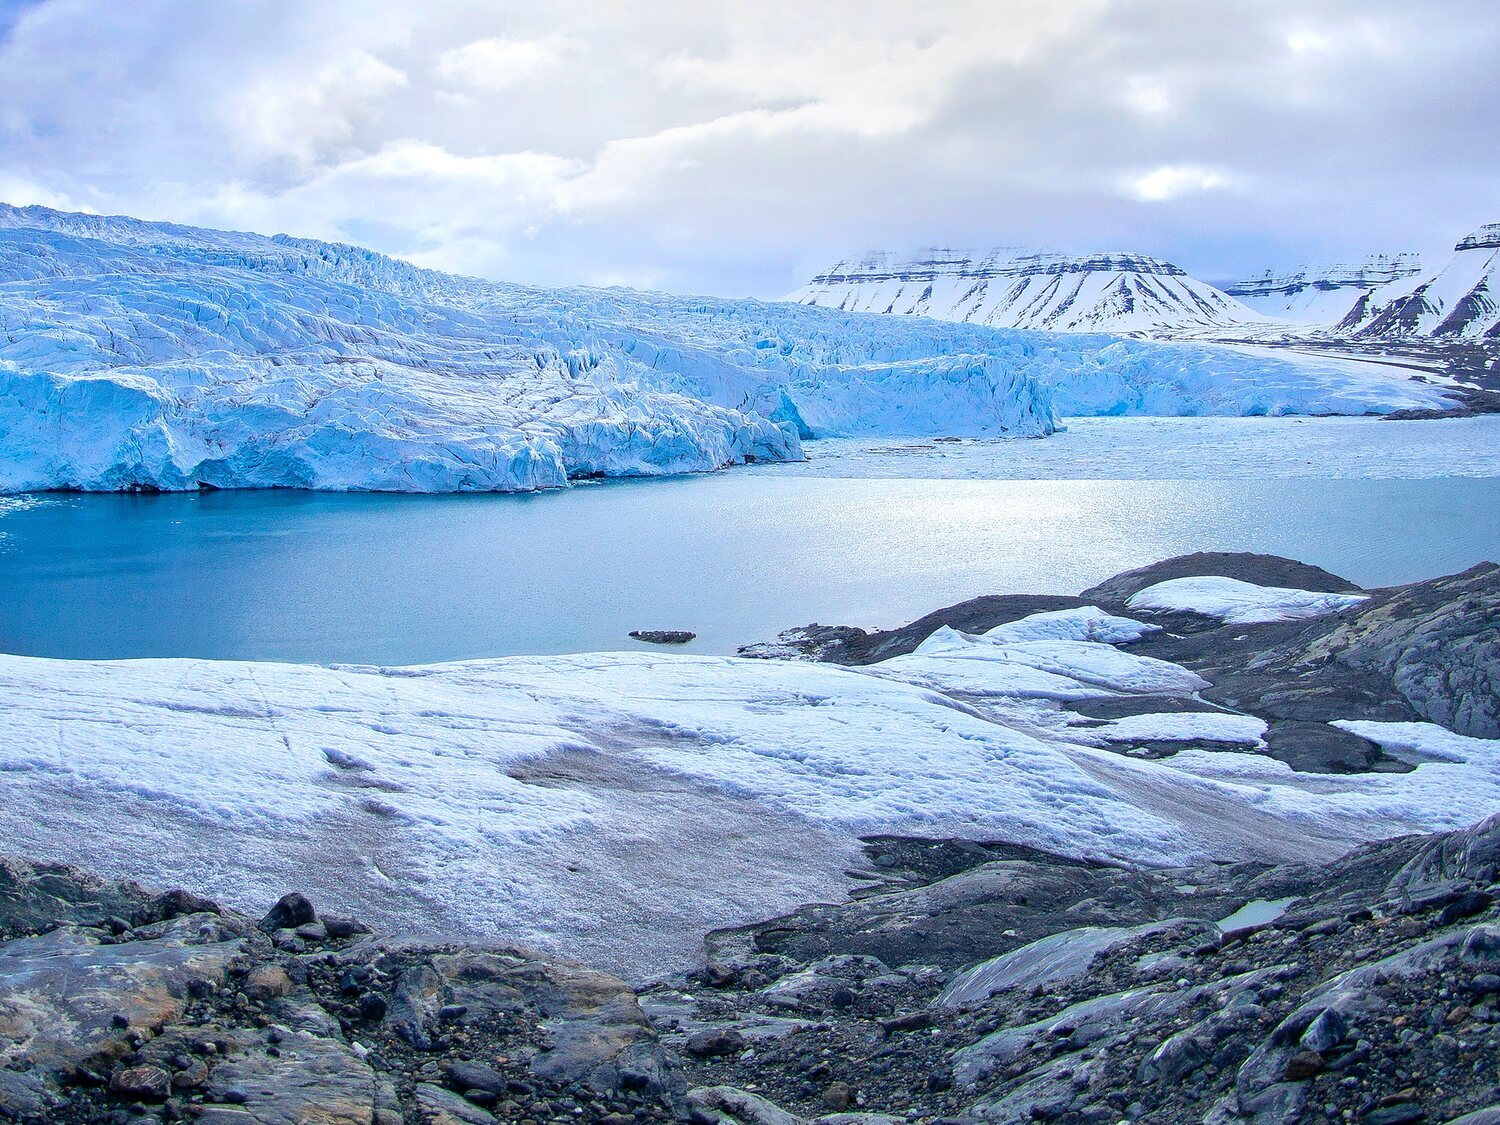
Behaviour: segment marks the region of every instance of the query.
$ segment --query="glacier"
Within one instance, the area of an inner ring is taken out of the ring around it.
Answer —
[[[292,887],[389,930],[525,942],[639,977],[693,963],[705,928],[757,922],[805,902],[841,900],[863,836],[882,833],[1005,841],[1108,862],[1174,867],[1216,860],[1315,860],[1378,837],[1463,827],[1500,807],[1500,741],[1457,737],[1422,723],[1356,727],[1363,736],[1423,749],[1410,773],[1302,774],[1260,752],[1261,721],[1237,715],[1157,714],[1086,727],[1060,700],[1189,697],[1208,685],[1185,667],[1070,636],[1130,627],[1126,618],[1035,616],[992,638],[941,630],[914,652],[867,668],[642,652],[506,658],[399,668],[178,660],[87,662],[0,656],[0,829],[12,850],[128,877],[149,869],[155,879],[256,911]],[[1145,738],[1219,741],[1219,751],[1189,747],[1161,760],[1119,754],[1119,742]]]
[[[1310,414],[1382,412],[1447,404],[1440,390],[1382,373],[1378,377],[1324,360],[1086,335],[1031,332],[766,302],[589,288],[548,289],[452,276],[347,245],[0,204],[0,491],[274,487],[431,492],[540,489],[587,477],[650,476],[801,457],[803,439],[886,435],[1042,437],[1056,430],[1061,414]]]

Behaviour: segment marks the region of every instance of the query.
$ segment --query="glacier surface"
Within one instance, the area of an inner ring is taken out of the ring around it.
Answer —
[[[257,910],[291,888],[390,928],[481,939],[503,936],[642,976],[692,962],[705,928],[761,920],[804,902],[842,898],[849,868],[861,866],[859,836],[880,833],[1003,840],[1100,860],[1169,866],[1218,859],[1314,859],[1376,837],[1465,826],[1500,806],[1500,743],[1405,726],[1359,733],[1427,749],[1409,774],[1300,774],[1256,751],[1261,723],[1232,715],[1154,715],[1088,728],[1058,700],[1139,695],[1193,695],[1205,682],[1191,671],[1091,640],[996,640],[944,630],[912,654],[868,668],[648,653],[523,657],[401,668],[168,660],[94,663],[0,656],[0,827],[11,850],[179,885]],[[1107,749],[1121,738],[1210,738],[1245,750],[1186,750],[1157,762]],[[1056,617],[1023,623],[1020,636],[1056,635]]]
[[[0,205],[0,491],[282,487],[408,491],[522,490],[566,485],[570,479],[705,471],[753,460],[798,459],[802,438],[873,435],[1045,436],[1059,414],[1241,414],[1364,413],[1443,404],[1439,390],[1393,377],[1369,380],[1323,361],[1092,336],[1038,333],[746,300],[680,297],[618,289],[544,289],[443,275],[352,246]]]

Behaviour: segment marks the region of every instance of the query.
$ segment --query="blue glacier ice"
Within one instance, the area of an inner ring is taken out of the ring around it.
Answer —
[[[1059,413],[1255,414],[1376,412],[1440,403],[1440,391],[1347,365],[1095,336],[1033,333],[759,301],[675,296],[622,289],[545,289],[442,274],[354,246],[0,205],[0,491],[264,487],[407,491],[530,490],[593,476],[642,476],[711,470],[752,460],[797,459],[803,438],[865,435],[1042,437],[1054,431]]]

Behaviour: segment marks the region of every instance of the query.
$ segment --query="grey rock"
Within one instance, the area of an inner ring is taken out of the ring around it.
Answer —
[[[745,1048],[746,1042],[744,1035],[732,1028],[707,1028],[689,1035],[683,1048],[690,1054],[701,1057],[715,1057],[737,1053]]]
[[[439,1086],[423,1083],[415,1087],[416,1098],[426,1125],[493,1125],[497,1119],[487,1111]]]
[[[686,1096],[686,1104],[696,1119],[715,1125],[803,1125],[804,1119],[783,1109],[766,1098],[734,1087],[723,1086],[693,1088]]]
[[[950,1009],[984,1000],[1006,989],[1022,985],[1029,987],[1074,979],[1084,974],[1099,955],[1124,943],[1177,925],[1176,919],[1131,927],[1086,927],[1055,934],[969,968],[956,975],[935,1002]]]
[[[1299,1040],[1300,1045],[1309,1051],[1326,1054],[1334,1047],[1343,1042],[1347,1036],[1349,1028],[1347,1020],[1335,1008],[1326,1008],[1317,1016],[1302,1034]]]

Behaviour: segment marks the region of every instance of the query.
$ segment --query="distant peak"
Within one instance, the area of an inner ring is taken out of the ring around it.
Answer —
[[[945,247],[928,247],[908,255],[885,250],[872,250],[857,258],[845,259],[811,281],[814,286],[892,280],[911,282],[950,278],[970,280],[1076,273],[1135,273],[1176,277],[1185,276],[1185,271],[1170,262],[1144,254],[1118,252],[1076,255],[1016,246],[998,246],[985,251]]]
[[[1455,252],[1471,250],[1500,248],[1500,223],[1492,223],[1481,226],[1473,233],[1460,240],[1455,247]]]

